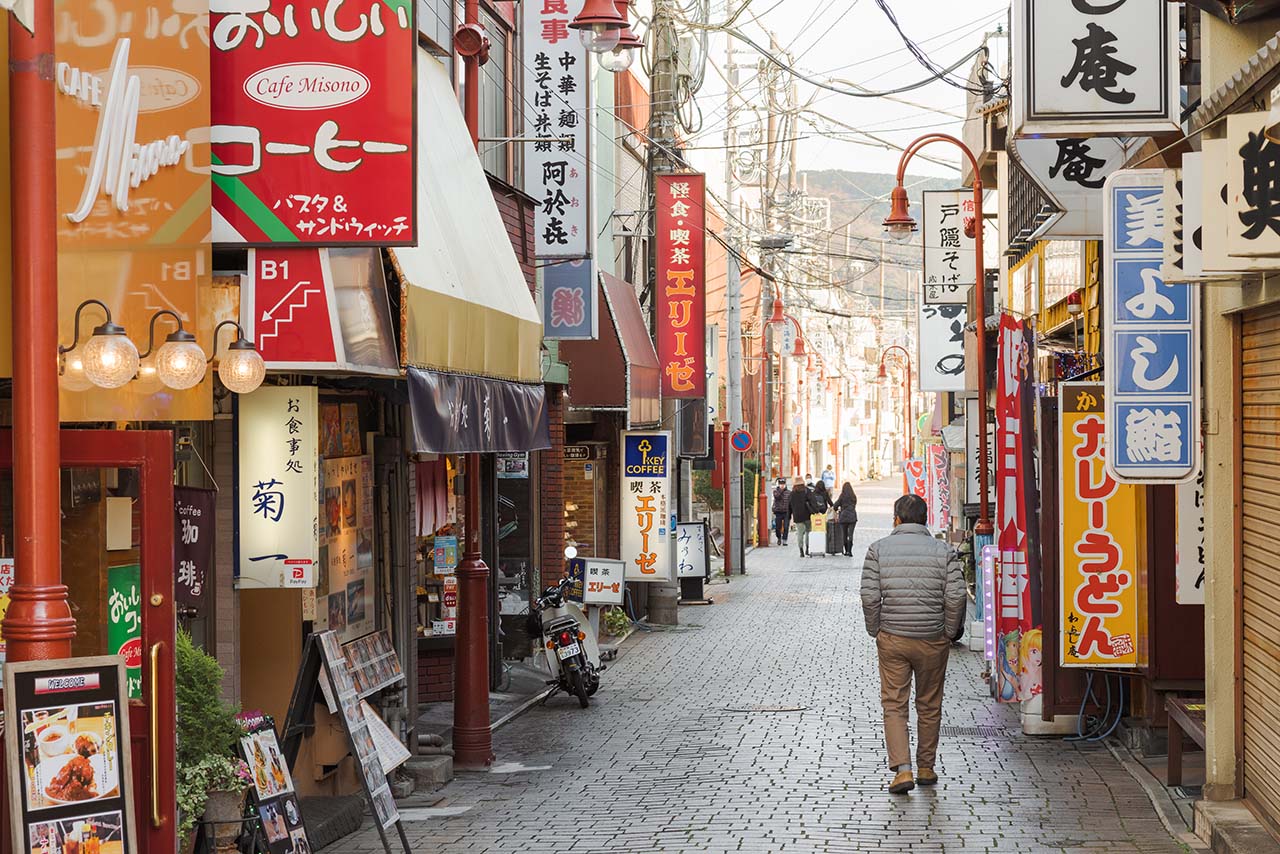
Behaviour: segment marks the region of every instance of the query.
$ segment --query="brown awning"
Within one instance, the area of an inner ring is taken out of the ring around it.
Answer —
[[[599,337],[595,340],[567,340],[559,342],[560,357],[570,368],[569,404],[571,409],[627,412],[628,427],[657,425],[661,419],[659,362],[643,318],[633,285],[603,271],[599,278],[602,303],[606,308],[609,323],[602,317],[599,326]]]

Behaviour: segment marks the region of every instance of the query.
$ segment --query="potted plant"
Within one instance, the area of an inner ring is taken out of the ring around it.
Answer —
[[[203,817],[209,821],[227,823],[214,825],[218,830],[216,843],[232,842],[241,829],[234,822],[241,818],[244,798],[251,777],[247,764],[236,756],[236,749],[243,730],[236,718],[236,709],[221,698],[220,687],[224,672],[215,659],[197,647],[185,631],[179,631],[176,646],[177,751],[177,798],[179,810],[178,832],[185,851],[190,851],[194,844],[196,822]]]

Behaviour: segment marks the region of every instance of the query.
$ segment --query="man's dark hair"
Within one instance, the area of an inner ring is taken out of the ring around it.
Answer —
[[[902,524],[927,524],[928,510],[926,502],[916,494],[906,494],[895,501],[894,508],[894,515]]]

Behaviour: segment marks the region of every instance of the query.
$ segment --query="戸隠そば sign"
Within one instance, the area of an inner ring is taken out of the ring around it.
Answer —
[[[318,245],[413,245],[416,239],[415,172],[416,106],[414,93],[417,30],[410,0],[349,0],[340,3],[315,0],[218,0],[210,7],[212,69],[220,84],[212,91],[212,150],[214,237],[219,242],[248,244],[299,243]]]
[[[316,387],[266,386],[238,398],[238,434],[239,472],[237,498],[239,529],[238,581],[242,589],[315,587],[319,549],[319,514],[318,393]]]
[[[670,515],[675,507],[672,487],[671,436],[669,432],[649,432],[627,431],[622,434],[623,451],[621,486],[621,557],[626,565],[626,581],[673,581],[674,555],[674,532],[671,528]]]
[[[976,217],[972,193],[964,190],[928,191],[923,192],[923,217],[922,222],[924,303],[966,303],[969,286],[974,285],[976,274]]]

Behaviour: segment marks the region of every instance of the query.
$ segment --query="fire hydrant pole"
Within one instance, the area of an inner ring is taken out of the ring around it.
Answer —
[[[489,638],[488,585],[490,572],[481,555],[480,454],[468,453],[465,459],[465,541],[463,557],[457,569],[458,583],[458,617],[456,629],[453,740],[455,762],[460,766],[488,766],[493,760],[489,699]],[[464,113],[473,144],[479,148],[479,80],[480,58],[478,54],[464,57]],[[479,0],[465,0],[464,25],[479,25]]]
[[[13,468],[15,576],[3,625],[9,661],[70,658],[75,626],[60,568],[60,499],[57,352],[57,276],[53,0],[34,0],[34,34],[25,31],[12,12],[8,14],[10,93],[9,117],[12,230],[12,326],[22,334],[13,336]]]

